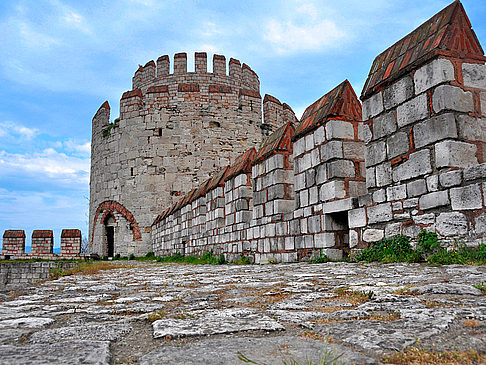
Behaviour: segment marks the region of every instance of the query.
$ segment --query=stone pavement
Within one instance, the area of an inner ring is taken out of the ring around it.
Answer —
[[[258,266],[214,265],[185,265],[124,262],[117,269],[102,271],[98,274],[69,276],[13,291],[0,293],[0,363],[5,364],[117,364],[126,363],[161,364],[244,364],[238,357],[244,356],[261,364],[282,364],[282,359],[312,360],[316,362],[323,356],[340,356],[339,361],[346,364],[378,363],[383,355],[412,345],[439,350],[473,349],[486,354],[486,296],[472,285],[486,283],[486,266],[456,266],[432,267],[420,264],[359,264],[341,263],[311,264],[305,263]]]

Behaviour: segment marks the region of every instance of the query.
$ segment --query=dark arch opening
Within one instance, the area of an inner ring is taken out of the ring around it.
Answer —
[[[107,256],[110,257],[114,257],[115,237],[115,228],[114,223],[116,222],[112,214],[108,214],[105,218],[103,223],[104,223],[106,235],[106,248]]]

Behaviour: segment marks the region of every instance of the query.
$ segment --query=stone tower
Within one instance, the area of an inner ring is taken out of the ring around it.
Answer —
[[[163,56],[142,66],[134,73],[132,90],[124,93],[120,102],[120,117],[110,123],[110,107],[108,102],[103,103],[92,120],[92,153],[90,187],[90,252],[102,255],[142,255],[152,250],[150,235],[152,222],[163,207],[170,206],[175,200],[209,177],[213,171],[228,164],[247,149],[256,145],[262,140],[262,101],[259,91],[259,79],[255,72],[248,66],[230,58],[228,74],[225,56],[213,55],[213,72],[207,72],[207,53],[195,53],[195,72],[187,72],[187,54],[179,53],[174,56],[174,72],[170,73],[169,56]]]

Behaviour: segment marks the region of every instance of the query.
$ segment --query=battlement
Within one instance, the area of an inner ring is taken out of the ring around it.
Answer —
[[[143,66],[139,66],[132,80],[132,89],[144,89],[150,86],[176,83],[178,79],[184,79],[187,75],[194,74],[201,76],[206,76],[208,80],[211,78],[221,78],[221,82],[226,78],[231,80],[242,88],[247,88],[251,90],[259,92],[259,79],[257,74],[245,63],[241,64],[240,61],[233,58],[230,59],[227,67],[226,57],[222,55],[213,54],[212,73],[209,73],[207,69],[207,53],[203,52],[196,52],[194,56],[194,71],[188,71],[187,64],[187,53],[179,53],[175,54],[173,59],[174,65],[172,75],[170,72],[170,60],[168,55],[164,55],[158,58],[156,62],[152,60],[148,62]]]

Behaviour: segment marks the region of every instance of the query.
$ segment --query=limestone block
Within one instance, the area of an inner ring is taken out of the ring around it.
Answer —
[[[475,230],[476,234],[482,235],[486,234],[486,212],[475,218]]]
[[[341,260],[343,257],[343,251],[339,249],[326,248],[321,250],[321,252],[327,256],[329,258],[333,260]]]
[[[413,217],[413,220],[415,224],[428,225],[434,224],[435,222],[435,214],[431,213],[427,214],[417,215]]]
[[[366,124],[362,126],[363,130],[363,139],[366,144],[370,142],[371,141],[373,136],[372,135],[371,128]]]
[[[316,183],[319,185],[325,183],[327,180],[327,168],[326,164],[321,164],[323,165],[319,165],[316,170]]]
[[[343,157],[347,159],[364,159],[365,151],[365,144],[362,142],[351,142],[345,141],[347,142],[343,142]]]
[[[325,144],[321,146],[321,151],[322,161],[324,162],[337,158],[343,158],[343,143],[344,142],[335,140],[333,141],[329,141]]]
[[[317,204],[319,200],[319,196],[318,187],[314,186],[309,189],[309,204],[312,205]]]
[[[274,171],[272,170],[279,169],[283,169],[284,167],[284,159],[282,154],[276,154],[269,158],[265,161],[267,172]],[[235,185],[238,186],[240,185]]]
[[[308,218],[308,227],[309,233],[316,233],[321,232],[321,220],[320,216],[312,216]]]
[[[427,94],[422,94],[408,101],[401,105],[397,109],[397,121],[399,128],[410,124],[423,119],[429,115],[427,103]]]
[[[303,138],[305,138],[305,148],[306,152],[308,152],[312,150],[315,146],[314,143],[314,139],[312,134],[309,134]]]
[[[436,59],[415,71],[414,75],[415,93],[419,94],[427,90],[432,87],[444,82],[454,80],[454,68],[452,64],[449,60],[441,59]]]
[[[327,214],[328,213],[332,213],[346,211],[350,210],[354,208],[356,204],[356,199],[354,198],[346,198],[348,199],[343,199],[325,203],[323,205],[323,212]]]
[[[383,91],[384,105],[387,110],[392,108],[405,101],[413,96],[413,82],[411,76],[405,76],[388,87]]]
[[[349,247],[352,248],[356,247],[357,246],[359,242],[359,238],[358,233],[356,230],[350,230],[349,233]]]
[[[311,151],[311,163],[312,169],[321,163],[320,153],[320,149],[317,147]]]
[[[327,164],[328,170],[328,179],[332,179],[334,177],[346,178],[347,177],[355,177],[355,167],[353,162],[349,160],[337,160],[331,162]]]
[[[299,191],[305,188],[306,186],[305,173],[302,173],[294,175],[294,187],[296,191]]]
[[[365,121],[379,114],[384,110],[382,93],[378,92],[369,98],[363,101],[362,106],[362,116],[364,121]]]
[[[447,189],[446,191],[439,191],[426,194],[420,197],[419,201],[419,205],[421,210],[425,210],[447,205],[450,203]]]
[[[296,140],[293,144],[293,156],[296,157],[302,155],[305,151],[305,137],[304,137]]]
[[[364,208],[358,208],[356,209],[350,210],[348,213],[348,224],[349,228],[363,227],[366,226],[366,213]]]
[[[454,86],[446,85],[442,85],[437,87],[434,91],[432,98],[432,103],[434,111],[438,113],[443,110],[451,110],[463,112],[474,112],[474,106],[472,93],[468,91],[464,92],[461,88]]]
[[[403,206],[405,209],[408,208],[417,208],[419,203],[419,199],[417,198],[412,198],[408,199],[403,202]],[[408,186],[407,187],[408,189]]]
[[[315,174],[315,169],[305,170],[306,178],[306,188],[309,188],[315,185],[315,178],[316,172]]]
[[[352,124],[348,122],[340,120],[330,120],[326,123],[325,127],[327,140],[336,139],[354,139],[354,129]]]
[[[325,232],[327,233],[321,233],[314,235],[314,239],[315,247],[318,248],[329,248],[335,246],[335,237],[334,233],[330,232]]]
[[[451,113],[441,115],[431,118],[414,126],[413,131],[414,142],[417,149],[440,140],[447,138],[457,138],[457,130],[454,115]]]
[[[433,192],[438,190],[439,184],[438,176],[436,175],[431,175],[426,178],[426,182],[427,188],[429,192]]]
[[[373,129],[373,140],[377,140],[384,136],[387,136],[391,134],[396,131],[397,127],[395,116],[395,111],[390,111],[392,112],[385,113],[375,118],[372,125]]]
[[[471,167],[464,170],[463,174],[464,178],[465,181],[469,181],[477,179],[482,179],[486,178],[486,163],[485,163],[475,166]]]
[[[407,184],[407,193],[409,197],[415,197],[420,196],[426,193],[427,193],[427,189],[426,184],[424,179],[418,179]]]
[[[387,145],[387,151],[389,160],[390,159],[407,153],[409,149],[409,137],[408,133],[404,132],[399,132],[390,136],[386,141]]]
[[[388,201],[392,201],[406,199],[407,197],[407,191],[406,186],[404,183],[403,185],[399,185],[391,187],[386,188],[387,199]]]
[[[460,138],[465,140],[478,141],[486,141],[486,118],[477,118],[466,115],[460,115],[457,117],[458,125],[458,133]],[[482,107],[483,113],[486,113],[486,102],[484,107]],[[486,95],[486,93],[480,93],[482,94]],[[486,101],[486,96],[485,100]]]
[[[392,180],[392,171],[390,162],[385,162],[375,167],[377,168],[376,169],[376,186],[381,187],[391,184]]]
[[[457,212],[450,212],[448,213],[441,213],[436,219],[436,228],[439,234],[443,236],[448,236],[463,235],[467,233],[468,227],[467,220],[464,214]]]
[[[378,203],[380,203],[386,201],[386,193],[385,189],[379,189],[372,193],[373,198],[373,202]]]
[[[435,153],[436,165],[438,168],[443,167],[456,167],[465,168],[477,165],[478,161],[476,157],[477,148],[476,145],[463,142],[446,140],[435,144]]]
[[[353,197],[358,197],[364,194],[366,194],[367,191],[366,186],[366,182],[362,181],[352,181],[352,180],[348,182],[349,188],[348,187],[349,195]]]
[[[376,186],[376,180],[375,171],[375,167],[371,167],[366,169],[366,188],[372,188]]]
[[[308,206],[308,200],[309,198],[308,189],[303,189],[305,190],[300,191],[299,196],[300,201],[300,205],[301,207],[305,207]]]
[[[294,210],[295,208],[295,204],[293,200],[276,200],[272,203],[274,203],[274,214],[279,214],[288,213]]]
[[[393,168],[392,171],[393,181],[398,182],[418,177],[429,173],[432,171],[430,158],[430,154],[429,150],[426,149],[411,153],[408,160]]]
[[[386,238],[390,238],[394,236],[399,235],[401,234],[402,224],[403,223],[398,222],[396,223],[390,223],[385,226],[385,236]]]
[[[368,224],[370,224],[389,221],[392,219],[392,215],[391,204],[389,203],[383,203],[385,204],[380,204],[373,206],[367,208],[368,222]]]
[[[462,67],[464,86],[468,87],[486,89],[486,66],[483,64],[477,64],[463,63]]]
[[[386,145],[384,141],[375,141],[377,142],[372,142],[366,145],[366,152],[365,157],[366,167],[370,167],[375,165],[386,160]]]
[[[462,183],[462,170],[453,170],[455,171],[451,171],[443,173],[439,176],[439,179],[441,186],[447,188],[459,185]]]
[[[325,136],[325,130],[324,126],[321,126],[315,130],[313,134],[314,140],[314,145],[317,146],[321,145],[326,139]]]
[[[384,231],[380,229],[366,229],[363,234],[363,240],[366,242],[376,242],[381,240],[384,236]]]
[[[324,202],[328,201],[332,199],[339,199],[344,198],[346,193],[344,181],[332,181],[321,185],[319,193],[319,197],[320,201]]]
[[[454,210],[466,210],[479,209],[483,208],[483,202],[480,185],[479,183],[477,184],[472,184],[464,187],[450,188],[450,196],[452,208]]]

